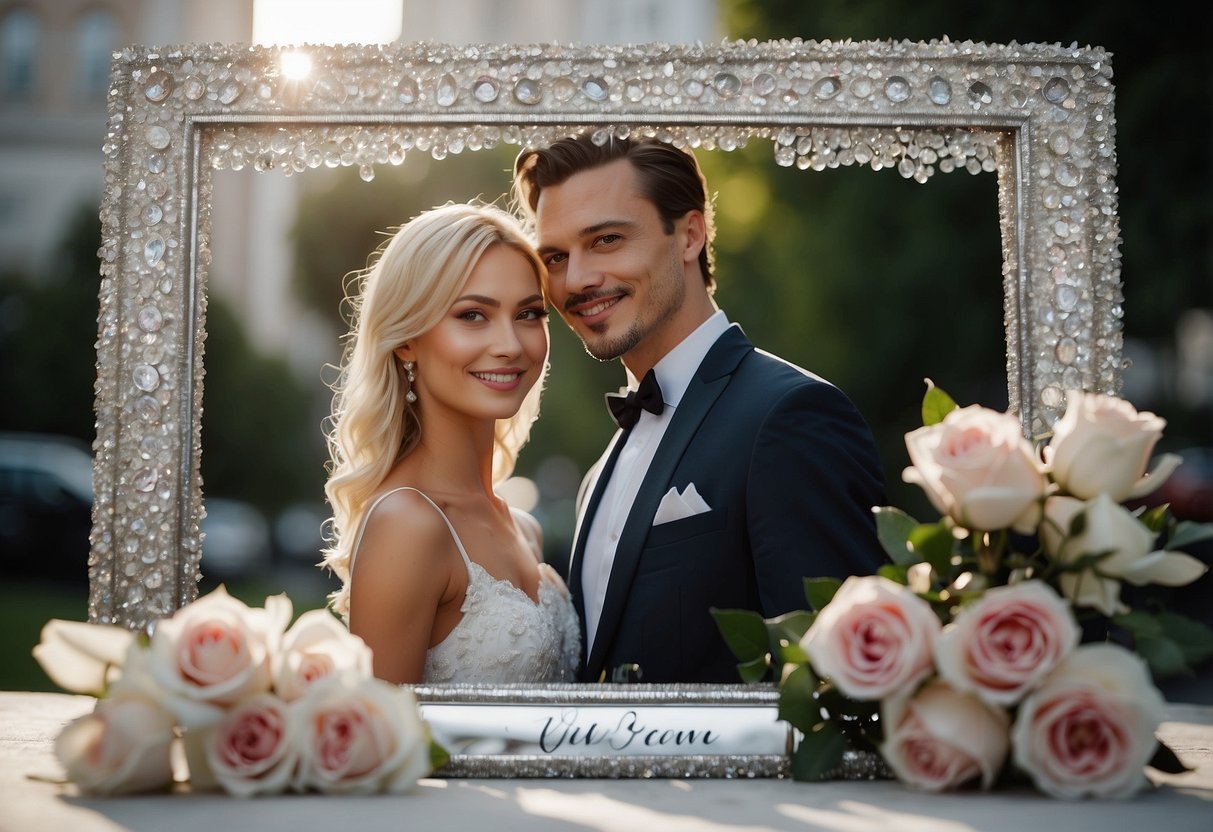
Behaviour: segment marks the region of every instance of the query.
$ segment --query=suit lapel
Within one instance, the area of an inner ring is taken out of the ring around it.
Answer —
[[[607,452],[594,477],[593,483],[589,485],[589,498],[584,509],[577,512],[578,521],[575,530],[574,544],[569,569],[568,585],[581,626],[582,644],[586,641],[585,618],[585,604],[581,585],[583,560],[586,540],[594,514],[597,510],[607,483],[619,456],[626,436],[623,431],[617,431]]]
[[[753,347],[739,327],[734,324],[719,338],[705,357],[677,407],[632,505],[618,544],[592,651],[586,662],[587,674],[595,679],[601,671],[608,648],[614,638],[652,520],[688,445],[712,406],[728,384],[729,377],[740,361]],[[595,490],[595,498],[599,498],[608,472],[606,467]],[[585,530],[596,504],[593,498],[581,526]],[[608,465],[613,466],[619,442]],[[578,546],[584,548],[584,542],[579,533]]]

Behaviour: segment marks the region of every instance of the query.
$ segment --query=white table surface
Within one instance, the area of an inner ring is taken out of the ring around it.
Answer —
[[[972,830],[1064,830],[1202,832],[1213,831],[1213,707],[1173,704],[1159,734],[1193,771],[1180,775],[1149,774],[1156,786],[1127,801],[1059,801],[1028,791],[932,795],[914,791],[894,782],[798,783],[790,780],[426,779],[406,796],[343,797],[327,795],[295,795],[239,800],[219,794],[175,794],[118,798],[84,798],[72,785],[55,782],[63,774],[51,751],[54,737],[67,721],[92,709],[93,699],[63,694],[0,692],[0,832],[93,832],[119,830],[226,832],[406,830],[476,830],[487,832],[562,830],[623,830],[627,832],[756,830],[820,830],[835,832],[961,832]]]

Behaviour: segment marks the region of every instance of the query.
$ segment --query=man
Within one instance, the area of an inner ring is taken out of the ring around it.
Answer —
[[[533,214],[541,257],[548,268],[551,303],[598,360],[621,359],[629,375],[630,396],[613,400],[621,428],[583,484],[568,582],[584,627],[584,681],[625,678],[647,682],[740,682],[735,660],[710,615],[711,608],[750,609],[768,617],[804,607],[803,578],[872,573],[884,560],[870,508],[885,501],[882,471],[869,428],[844,393],[815,375],[755,348],[738,327],[713,302],[712,219],[706,184],[694,156],[657,140],[612,140],[598,146],[585,134],[521,153],[515,163],[515,196]]]

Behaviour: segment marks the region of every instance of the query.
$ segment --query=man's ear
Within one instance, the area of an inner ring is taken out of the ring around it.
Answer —
[[[682,257],[685,263],[692,263],[697,261],[701,252],[706,244],[706,224],[703,212],[696,210],[689,210],[682,219],[685,224],[685,242]]]

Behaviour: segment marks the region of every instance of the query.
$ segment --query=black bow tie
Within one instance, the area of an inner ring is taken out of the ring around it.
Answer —
[[[608,393],[604,396],[612,416],[620,427],[627,430],[633,427],[639,419],[641,410],[647,410],[654,414],[662,414],[664,407],[664,403],[660,387],[654,373],[651,369],[643,378],[637,390],[626,393]]]

